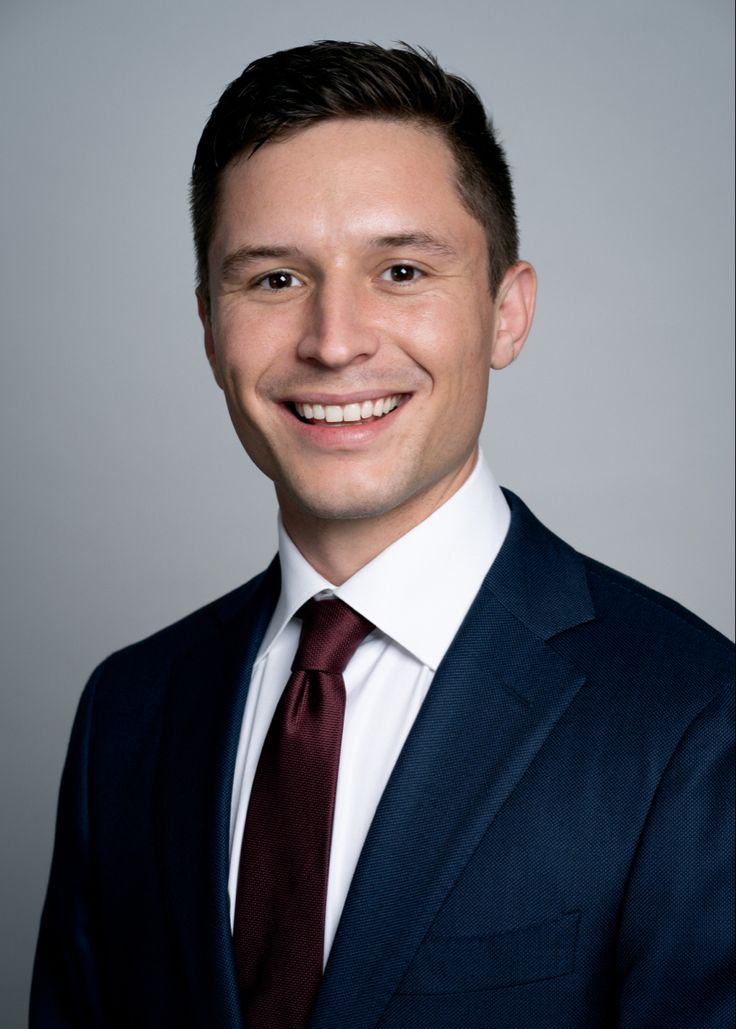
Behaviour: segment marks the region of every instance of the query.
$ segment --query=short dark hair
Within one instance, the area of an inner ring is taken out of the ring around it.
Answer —
[[[388,49],[376,44],[325,40],[268,55],[249,64],[240,76],[227,87],[212,112],[198,144],[192,172],[190,197],[199,287],[209,305],[208,252],[218,212],[220,176],[228,163],[246,150],[254,151],[265,143],[326,119],[371,117],[404,120],[438,129],[453,153],[458,170],[457,181],[459,195],[467,210],[484,228],[488,241],[490,289],[494,297],[505,272],[518,258],[518,236],[512,183],[506,157],[478,94],[468,82],[444,71],[430,52],[401,43],[400,48]]]

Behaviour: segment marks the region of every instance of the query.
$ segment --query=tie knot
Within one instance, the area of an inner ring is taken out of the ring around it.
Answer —
[[[338,598],[319,601],[312,599],[303,606],[300,612],[303,622],[299,645],[292,667],[292,671],[305,671],[309,670],[330,672],[341,674],[360,643],[374,628],[373,624]]]

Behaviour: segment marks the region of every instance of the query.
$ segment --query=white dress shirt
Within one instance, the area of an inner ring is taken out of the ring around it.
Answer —
[[[262,746],[279,699],[289,677],[302,626],[295,614],[308,599],[320,593],[337,596],[377,626],[361,644],[344,671],[346,703],[329,866],[324,949],[326,963],[355,868],[378,803],[440,662],[458,630],[505,538],[511,516],[505,499],[482,455],[463,486],[431,515],[337,587],[325,580],[302,556],[279,521],[279,553],[282,577],[280,597],[254,663],[236,760],[231,810],[229,893],[232,926],[242,837],[251,788]]]

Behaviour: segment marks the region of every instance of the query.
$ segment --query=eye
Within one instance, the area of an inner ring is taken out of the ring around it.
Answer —
[[[301,284],[299,279],[291,273],[283,270],[279,270],[271,272],[257,280],[255,284],[256,288],[266,291],[276,292],[285,290]]]
[[[419,269],[412,265],[400,263],[392,265],[383,272],[381,276],[382,280],[400,284],[407,284],[417,281],[423,274]]]

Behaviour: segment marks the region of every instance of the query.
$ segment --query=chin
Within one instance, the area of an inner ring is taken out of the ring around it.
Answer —
[[[290,496],[293,504],[304,513],[316,519],[330,521],[344,521],[368,519],[385,515],[399,505],[383,498],[379,501],[374,497],[343,496],[329,497],[304,496],[291,493]]]
[[[295,483],[283,480],[276,486],[280,504],[309,518],[325,521],[340,521],[363,520],[381,517],[401,506],[408,499],[403,490],[394,488],[390,491],[386,489],[386,483],[377,482],[367,476],[356,482],[343,478],[336,489],[333,482],[328,489],[322,489],[302,480]]]

